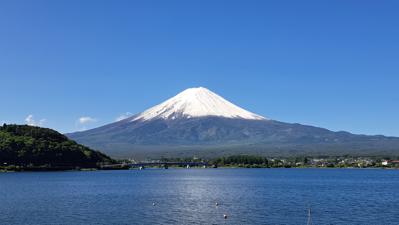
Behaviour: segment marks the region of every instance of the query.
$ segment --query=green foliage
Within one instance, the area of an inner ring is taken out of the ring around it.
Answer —
[[[267,167],[268,163],[268,162],[267,158],[259,156],[245,155],[232,155],[234,156],[223,157],[215,159],[213,163],[220,165],[266,165]]]
[[[111,158],[97,151],[94,151],[69,139],[65,136],[55,131],[50,129],[24,125],[4,125],[0,127],[0,161],[1,165],[19,165],[24,167],[30,165],[67,166],[90,167],[96,166],[97,163],[112,162]]]

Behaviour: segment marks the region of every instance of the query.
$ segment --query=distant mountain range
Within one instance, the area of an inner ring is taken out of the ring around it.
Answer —
[[[187,157],[196,156],[209,157],[236,154],[253,154],[273,156],[304,155],[399,155],[399,138],[396,137],[357,135],[346,132],[335,132],[325,129],[312,126],[280,122],[260,116],[236,106],[218,95],[205,88],[190,88],[182,92],[166,101],[132,117],[97,128],[81,132],[66,134],[72,139],[80,143],[102,151],[114,157],[132,157],[136,158],[151,157]]]

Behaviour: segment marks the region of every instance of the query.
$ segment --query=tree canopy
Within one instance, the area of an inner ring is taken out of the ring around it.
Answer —
[[[54,130],[50,129],[26,125],[4,125],[0,127],[0,164],[5,164],[25,166],[30,165],[71,166],[88,167],[92,167],[99,163],[105,163],[110,162],[113,160],[106,155],[98,151],[94,151],[87,147],[79,144]]]

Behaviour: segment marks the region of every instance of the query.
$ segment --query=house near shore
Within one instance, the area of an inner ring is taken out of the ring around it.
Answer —
[[[385,160],[381,162],[381,165],[384,166],[395,166],[395,167],[399,166],[399,160]]]

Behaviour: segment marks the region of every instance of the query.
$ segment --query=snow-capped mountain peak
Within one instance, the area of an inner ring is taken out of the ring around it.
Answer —
[[[190,88],[185,90],[173,97],[160,104],[153,107],[131,118],[131,121],[142,120],[149,120],[157,118],[166,119],[188,118],[197,117],[215,116],[219,117],[243,119],[258,120],[266,120],[266,118],[243,109],[231,103],[208,89],[201,87],[196,88]]]

